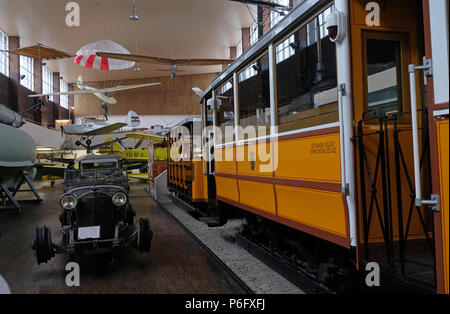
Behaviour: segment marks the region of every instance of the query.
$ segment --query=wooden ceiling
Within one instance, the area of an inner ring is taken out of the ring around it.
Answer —
[[[254,8],[249,9],[241,4],[225,0],[136,0],[138,22],[130,19],[133,0],[81,0],[75,1],[81,6],[80,27],[68,27],[65,22],[68,11],[64,8],[69,1],[55,0],[0,0],[0,28],[9,35],[21,37],[21,47],[33,46],[38,43],[74,55],[83,45],[103,39],[110,39],[126,47],[131,53],[135,54],[174,59],[229,59],[229,47],[235,46],[241,37],[241,28],[250,26],[253,22],[251,12]],[[141,71],[126,70],[115,73],[103,73],[99,71],[88,70],[74,64],[71,58],[63,60],[45,62],[53,72],[60,72],[62,77],[69,83],[74,83],[79,75],[83,75],[86,81],[108,81],[168,76],[170,66],[146,64],[140,65]],[[221,72],[221,66],[208,66],[206,67],[181,67],[179,75]]]

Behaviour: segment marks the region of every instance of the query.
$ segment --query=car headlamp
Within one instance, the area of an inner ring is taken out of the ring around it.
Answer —
[[[127,200],[127,196],[122,192],[116,192],[112,197],[112,201],[114,205],[118,206],[122,206],[126,204]]]
[[[62,197],[60,201],[60,204],[63,209],[68,210],[74,209],[77,205],[77,199],[75,195],[71,194],[67,194]]]

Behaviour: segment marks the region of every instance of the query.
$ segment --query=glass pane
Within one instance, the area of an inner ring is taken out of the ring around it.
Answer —
[[[268,55],[265,54],[239,74],[239,104],[240,124],[244,129],[248,126],[266,126],[268,130],[270,127],[270,100],[269,77],[269,62]]]
[[[229,81],[216,90],[217,112],[216,118],[217,122],[216,121],[217,126],[221,131],[222,139],[216,137],[216,143],[227,143],[233,141],[233,131],[226,132],[226,126],[228,130],[229,129],[234,126],[235,117],[234,108],[234,96],[233,81],[231,78]]]
[[[367,80],[368,106],[374,116],[382,117],[386,112],[400,110],[399,102],[400,98],[399,79],[400,42],[396,41],[381,40],[375,39],[367,39]]]
[[[327,15],[331,13],[332,7],[329,7],[304,26],[295,32],[283,42],[276,46],[276,55],[277,91],[279,130],[281,132],[304,128],[338,121],[336,54],[335,44],[330,41],[327,34],[322,34],[320,30],[326,20]]]

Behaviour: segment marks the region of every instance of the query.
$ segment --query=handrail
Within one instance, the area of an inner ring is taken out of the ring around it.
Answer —
[[[427,76],[432,75],[432,67],[431,60],[426,60],[424,65],[418,66],[411,64],[408,67],[410,82],[411,110],[412,136],[413,134],[413,147],[414,169],[415,191],[415,202],[416,206],[426,205],[430,205],[434,211],[439,211],[439,197],[436,195],[432,195],[432,200],[423,200],[422,197],[421,180],[420,167],[419,144],[418,128],[417,109],[416,79],[416,71],[423,70]]]

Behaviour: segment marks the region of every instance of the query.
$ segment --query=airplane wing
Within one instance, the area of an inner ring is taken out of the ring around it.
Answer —
[[[114,53],[98,52],[97,56],[109,58],[135,62],[140,63],[161,64],[165,64],[170,65],[176,64],[180,66],[201,66],[222,65],[226,65],[230,64],[235,60],[225,59],[171,59],[139,55],[125,54]]]
[[[162,83],[146,83],[148,84],[129,85],[125,86],[121,86],[109,88],[102,89],[84,90],[80,90],[65,92],[52,93],[44,94],[30,95],[27,97],[34,98],[45,96],[69,95],[89,94],[106,93],[113,93],[115,92],[127,90],[153,86],[159,85]]]
[[[137,174],[133,173],[129,173],[128,176],[130,178],[132,178],[146,181],[150,180],[148,173],[141,173]]]
[[[83,135],[87,136],[100,135],[104,135],[111,134],[116,130],[121,128],[125,126],[127,126],[127,124],[123,123],[116,123],[114,124],[108,125],[104,127],[97,128],[93,130],[87,131],[80,130],[79,132],[69,131],[64,130],[64,133],[70,135]]]
[[[130,138],[142,140],[156,141],[161,140],[165,140],[165,137],[161,136],[154,135],[150,134],[140,133],[127,133],[125,136],[128,138]]]

